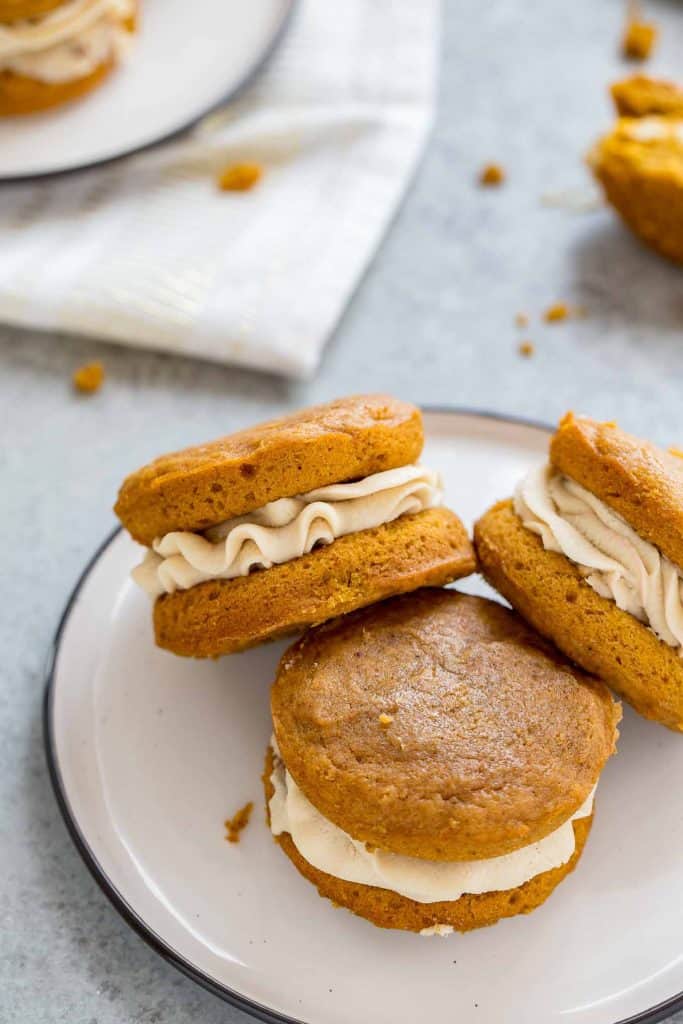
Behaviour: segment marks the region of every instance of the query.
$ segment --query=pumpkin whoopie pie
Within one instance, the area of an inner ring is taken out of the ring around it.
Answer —
[[[267,753],[264,778],[270,828],[284,852],[325,897],[380,926],[433,934],[469,930],[538,907],[577,863],[592,822],[592,796],[603,766],[615,747],[620,709],[603,683],[574,668],[515,613],[495,602],[431,587],[389,601],[311,630],[283,655],[271,696],[274,736]]]
[[[153,596],[156,643],[178,655],[212,657],[237,651],[424,585],[442,585],[475,571],[473,547],[457,515],[443,507],[439,474],[416,464],[423,447],[422,417],[417,407],[381,394],[341,399],[196,447],[162,457],[130,476],[122,485],[115,511],[134,539],[149,549],[145,560],[132,575]]]
[[[683,116],[621,117],[611,132],[600,140],[589,155],[589,163],[608,200],[629,228],[647,244],[666,257],[678,263],[683,263]]]
[[[135,26],[137,0],[0,0],[0,116],[34,113],[75,99],[90,91],[104,79],[127,53]]]
[[[550,463],[533,471],[519,484],[514,499],[497,503],[475,526],[475,542],[483,574],[523,616],[585,670],[600,676],[641,714],[683,732],[683,459],[627,434],[612,423],[601,423],[568,413],[550,443]]]

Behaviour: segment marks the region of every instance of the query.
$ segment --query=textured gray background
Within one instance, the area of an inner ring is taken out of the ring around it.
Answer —
[[[683,443],[681,417],[683,274],[636,244],[604,209],[585,214],[542,206],[541,194],[586,183],[580,155],[610,120],[605,84],[624,70],[615,52],[622,16],[622,0],[446,0],[440,104],[435,134],[407,201],[328,349],[321,371],[310,385],[295,385],[264,376],[78,340],[0,329],[1,476],[3,596],[0,635],[4,666],[0,718],[0,899],[0,1021],[169,1024],[201,1020],[205,1024],[245,1019],[174,971],[145,946],[114,913],[83,867],[60,820],[45,773],[40,720],[44,665],[49,644],[65,600],[86,559],[114,524],[110,506],[123,474],[162,450],[208,437],[300,404],[358,390],[387,389],[418,402],[459,404],[553,421],[569,407],[612,419],[661,441]],[[661,24],[663,41],[653,66],[671,73],[683,67],[683,5],[652,0],[646,6]],[[93,357],[105,361],[108,377],[103,391],[93,399],[79,399],[69,389],[72,368]],[[538,313],[556,298],[586,304],[588,318],[552,327],[538,324]],[[472,184],[479,166],[493,157],[509,169],[509,183],[500,191],[481,191]],[[515,350],[522,335],[537,343],[536,358],[523,361]],[[518,309],[535,315],[532,327],[520,333],[512,323]]]

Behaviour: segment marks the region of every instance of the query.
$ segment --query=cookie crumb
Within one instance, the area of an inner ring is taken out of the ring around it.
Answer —
[[[381,713],[378,718],[378,721],[382,727],[387,728],[393,721],[393,716],[385,713]]]
[[[552,305],[545,311],[544,316],[545,321],[549,323],[565,321],[568,317],[570,312],[568,305],[562,302],[557,302]]]
[[[525,358],[529,358],[533,356],[535,352],[535,347],[533,343],[529,341],[524,341],[519,344],[518,349],[519,354]]]
[[[218,180],[218,188],[223,191],[247,191],[253,188],[261,179],[263,175],[263,168],[258,163],[236,163],[227,166],[220,173]]]
[[[484,166],[480,173],[479,181],[482,186],[500,186],[505,180],[505,172],[502,166],[496,163],[491,163]]]
[[[678,458],[683,459],[683,449],[675,446],[671,446],[668,450],[670,454]]]
[[[515,319],[515,326],[522,328],[527,327],[529,323],[529,318],[527,314],[521,312],[516,314]]]
[[[644,61],[649,58],[657,39],[658,31],[655,23],[643,21],[639,6],[635,3],[630,3],[628,7],[627,20],[622,41],[622,52],[624,57],[633,60]]]
[[[103,365],[99,362],[93,362],[77,368],[73,374],[72,380],[75,390],[83,394],[92,394],[98,391],[101,387],[103,383],[105,374]]]
[[[240,834],[245,829],[249,822],[253,808],[253,802],[250,801],[238,810],[232,818],[227,819],[224,823],[226,831],[226,840],[231,843],[238,843],[240,840]]]

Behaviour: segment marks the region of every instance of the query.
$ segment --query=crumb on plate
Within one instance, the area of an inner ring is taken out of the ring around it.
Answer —
[[[530,341],[524,341],[519,344],[518,349],[519,354],[525,358],[529,358],[533,356],[535,352],[535,348],[534,344]]]
[[[258,163],[234,163],[227,166],[220,172],[218,179],[218,186],[223,191],[246,191],[251,189],[259,182],[263,175],[263,169]]]
[[[658,32],[657,27],[654,23],[643,20],[639,7],[636,3],[630,3],[628,9],[627,20],[622,41],[622,54],[629,59],[643,61],[649,58],[657,39]]]
[[[503,183],[505,179],[505,172],[502,166],[496,163],[489,163],[483,167],[480,173],[479,180],[481,185],[486,186],[497,186]]]
[[[516,326],[522,328],[528,326],[529,322],[529,318],[527,314],[522,312],[518,312],[515,317],[515,322]]]
[[[77,368],[74,372],[72,380],[74,388],[80,393],[87,394],[91,394],[96,392],[101,388],[105,375],[104,368],[101,362],[93,362]]]
[[[232,818],[227,819],[224,823],[226,834],[225,838],[231,843],[238,843],[240,840],[240,835],[249,822],[253,808],[253,802],[250,801],[238,810]]]

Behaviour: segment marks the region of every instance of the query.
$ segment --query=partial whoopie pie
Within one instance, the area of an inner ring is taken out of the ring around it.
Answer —
[[[601,423],[568,413],[551,441],[549,464],[531,473],[519,486],[514,499],[497,503],[475,526],[475,540],[481,568],[486,578],[526,619],[585,670],[600,676],[641,714],[683,732],[683,458],[623,432],[613,423]]]
[[[129,477],[122,486],[115,511],[135,540],[148,548],[147,558],[133,575],[154,598],[154,624],[157,644],[179,655],[207,657],[235,652],[423,585],[442,585],[475,571],[473,547],[458,516],[442,506],[439,475],[416,464],[423,446],[422,417],[417,407],[381,394],[340,399],[197,447],[161,457]]]
[[[127,50],[136,26],[137,0],[112,0],[105,4],[82,0],[0,0],[0,116],[24,115],[45,110],[78,99],[98,86],[118,64]]]
[[[270,826],[281,848],[321,894],[380,926],[432,933],[473,929],[537,907],[577,863],[592,821],[592,795],[605,762],[615,748],[620,710],[603,683],[574,668],[515,613],[495,602],[442,589],[424,589],[312,629],[283,655],[271,696],[274,736],[266,758],[264,780]]]

